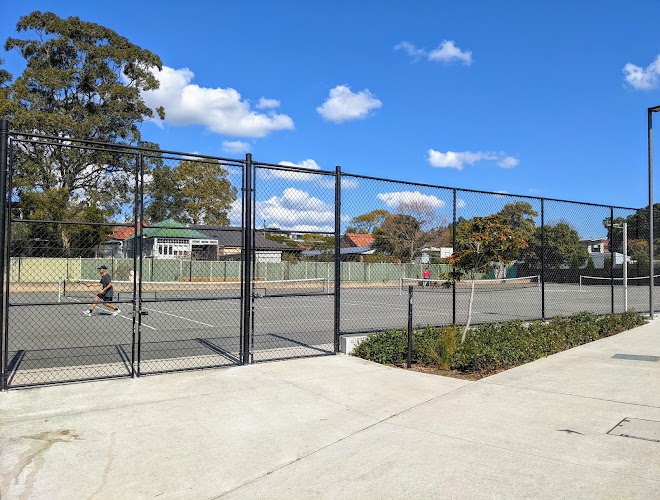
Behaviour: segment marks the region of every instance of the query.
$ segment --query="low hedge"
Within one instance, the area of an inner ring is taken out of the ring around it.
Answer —
[[[452,326],[419,328],[413,331],[412,359],[415,364],[435,366],[468,374],[487,374],[516,366],[642,325],[646,320],[635,311],[614,315],[597,315],[590,313],[580,313],[566,317],[558,317],[546,322],[536,322],[526,323],[520,320],[478,325],[470,330],[463,345],[459,340],[461,328]],[[403,366],[407,359],[407,330],[395,329],[371,335],[355,348],[353,355],[383,364]]]

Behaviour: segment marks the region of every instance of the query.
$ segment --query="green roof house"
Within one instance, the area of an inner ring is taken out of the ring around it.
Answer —
[[[217,254],[218,240],[211,238],[207,235],[173,219],[169,219],[144,227],[136,235],[143,236],[143,256],[158,259],[184,259],[205,260],[214,259]],[[126,240],[126,251],[127,257],[132,257],[135,250],[136,240],[135,235],[130,235]]]

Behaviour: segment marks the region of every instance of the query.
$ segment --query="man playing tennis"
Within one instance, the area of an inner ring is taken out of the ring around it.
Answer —
[[[109,274],[105,265],[98,268],[101,275],[100,283],[102,288],[98,294],[93,299],[94,303],[91,304],[89,311],[85,311],[83,314],[87,316],[91,316],[98,302],[102,300],[105,306],[113,311],[111,315],[118,315],[121,311],[116,306],[111,303],[113,299],[113,288],[111,276]],[[86,283],[86,287],[94,286],[98,286],[94,283]]]

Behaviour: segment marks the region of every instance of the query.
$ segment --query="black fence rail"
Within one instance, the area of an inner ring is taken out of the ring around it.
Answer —
[[[318,168],[315,164],[274,164],[254,161],[251,156],[235,159],[13,132],[0,129],[0,232],[3,236],[0,255],[4,268],[0,309],[3,389],[104,378],[124,377],[338,353],[340,335],[414,326],[477,323],[515,319],[535,320],[582,311],[613,313],[631,309],[648,312],[650,283],[660,281],[649,277],[649,208],[637,209],[395,181]],[[410,286],[415,292],[414,314],[408,318]],[[654,217],[655,234],[660,234],[660,219]],[[112,284],[112,295],[106,294],[108,278]]]

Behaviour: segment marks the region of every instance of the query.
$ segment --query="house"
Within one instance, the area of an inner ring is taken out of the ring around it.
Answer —
[[[135,233],[135,226],[115,226],[107,242],[101,245],[97,256],[99,258],[111,258],[109,257],[120,258],[127,255],[125,241]],[[147,225],[142,223],[138,223],[138,229],[139,229]]]
[[[188,227],[196,230],[217,241],[217,252],[213,260],[240,260],[243,246],[242,231],[242,227],[226,226],[214,226],[192,225]],[[282,262],[282,252],[292,253],[300,253],[300,248],[293,248],[281,243],[267,239],[261,232],[255,232],[254,244],[255,258],[255,262]]]
[[[374,241],[374,237],[370,234],[354,233],[346,233],[341,237],[340,244],[341,248],[365,248],[371,247]]]
[[[449,257],[453,254],[453,247],[425,247],[420,250],[421,254],[414,259],[413,262],[419,264],[427,264],[431,263],[432,259],[445,259]]]
[[[601,254],[609,251],[609,241],[605,238],[585,238],[580,240],[580,245],[586,248],[589,253]]]
[[[167,220],[143,227],[137,233],[143,237],[143,256],[148,258],[163,259],[212,260],[216,260],[218,241],[201,232],[191,228],[173,219]],[[124,239],[124,255],[131,258],[135,250],[136,239],[134,233]]]

